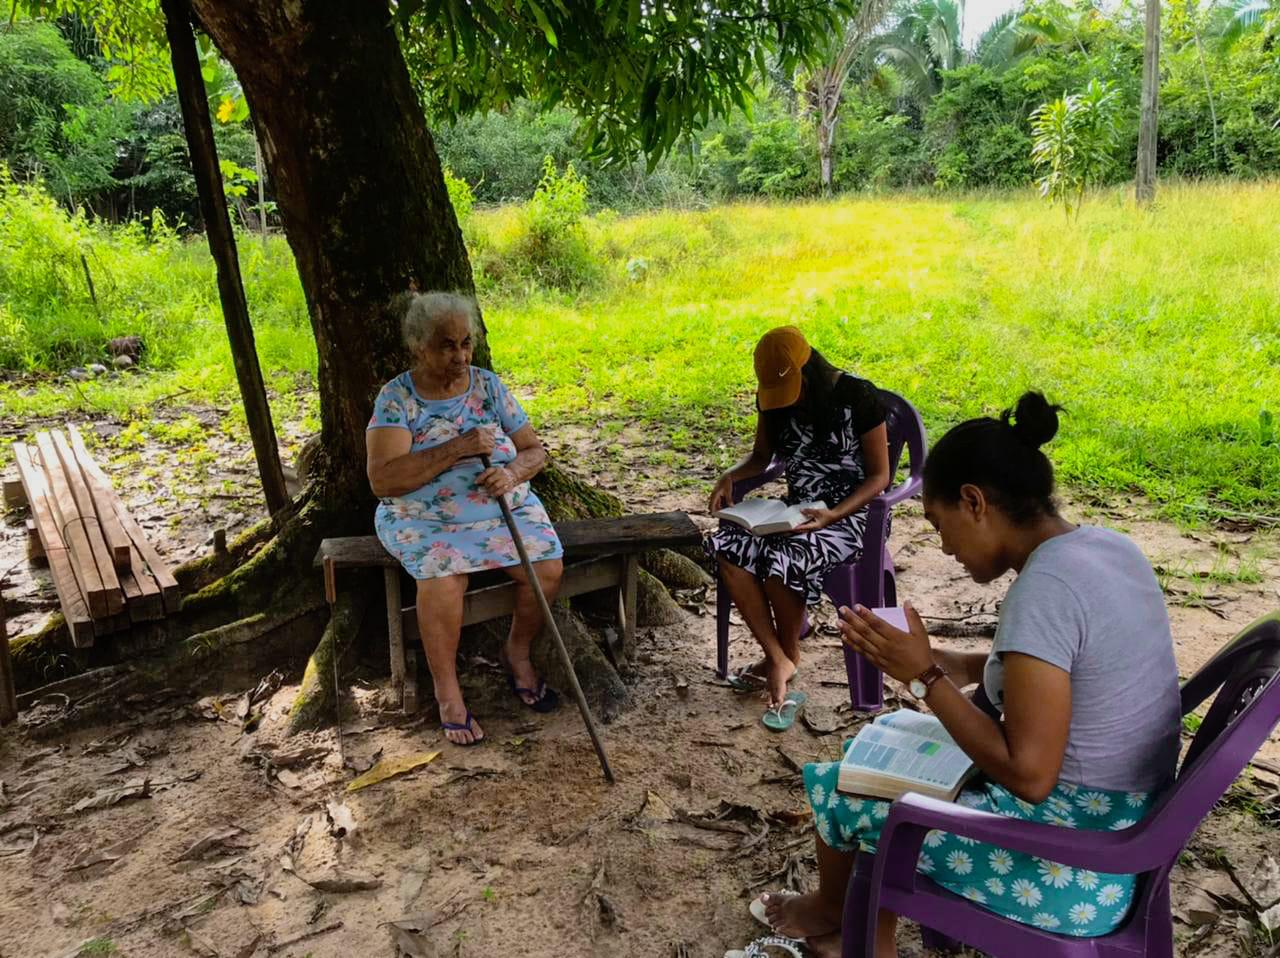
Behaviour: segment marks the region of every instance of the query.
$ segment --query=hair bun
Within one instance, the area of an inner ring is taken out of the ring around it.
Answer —
[[[1058,413],[1063,407],[1048,402],[1041,392],[1029,391],[1024,393],[1013,410],[1006,410],[1001,416],[1001,421],[1010,428],[1015,437],[1024,444],[1036,450],[1055,436],[1059,425]]]

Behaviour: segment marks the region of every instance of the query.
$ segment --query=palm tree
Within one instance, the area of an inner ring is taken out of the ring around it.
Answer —
[[[1025,25],[1020,11],[1010,11],[997,18],[979,37],[971,51],[963,46],[965,0],[908,0],[901,8],[894,26],[871,44],[871,54],[877,62],[890,66],[898,73],[908,94],[922,105],[942,90],[943,73],[971,63],[980,63],[996,70],[1004,69],[1044,40]]]
[[[832,154],[836,129],[844,90],[856,63],[863,59],[874,34],[889,13],[893,0],[864,0],[857,15],[851,19],[843,33],[837,35],[822,66],[812,72],[805,84],[806,101],[815,118],[819,151],[821,189],[829,193],[832,185]]]
[[[1224,53],[1247,35],[1264,27],[1266,15],[1273,5],[1275,0],[1232,0],[1225,5],[1214,10],[1218,18],[1212,29],[1212,33],[1217,37],[1220,52]]]

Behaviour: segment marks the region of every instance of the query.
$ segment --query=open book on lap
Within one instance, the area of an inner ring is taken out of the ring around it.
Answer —
[[[716,517],[735,524],[756,535],[766,535],[791,531],[808,521],[802,510],[809,509],[826,509],[824,502],[807,502],[791,505],[777,499],[748,499],[712,514]]]
[[[955,743],[935,717],[906,710],[900,710],[878,717],[859,731],[841,763],[837,786],[841,792],[894,800],[908,791],[948,801],[954,800],[967,781],[977,773],[977,767]]]

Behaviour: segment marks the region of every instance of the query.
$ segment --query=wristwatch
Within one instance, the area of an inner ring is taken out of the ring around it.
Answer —
[[[949,674],[941,665],[934,664],[908,683],[908,689],[911,695],[917,699],[923,701],[934,683],[943,677]]]

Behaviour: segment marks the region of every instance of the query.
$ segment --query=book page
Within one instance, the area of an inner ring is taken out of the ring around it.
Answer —
[[[904,708],[880,715],[873,720],[875,724],[892,727],[897,730],[918,735],[955,746],[955,743],[942,724],[935,716],[910,710]]]
[[[774,499],[749,499],[716,512],[713,516],[737,522],[746,528],[751,529],[763,523],[774,521],[786,510],[786,505],[782,501]]]
[[[953,744],[937,741],[881,724],[871,724],[860,730],[842,764],[855,775],[859,769],[902,780],[909,787],[916,784],[947,791],[955,788],[973,764],[967,755]]]

